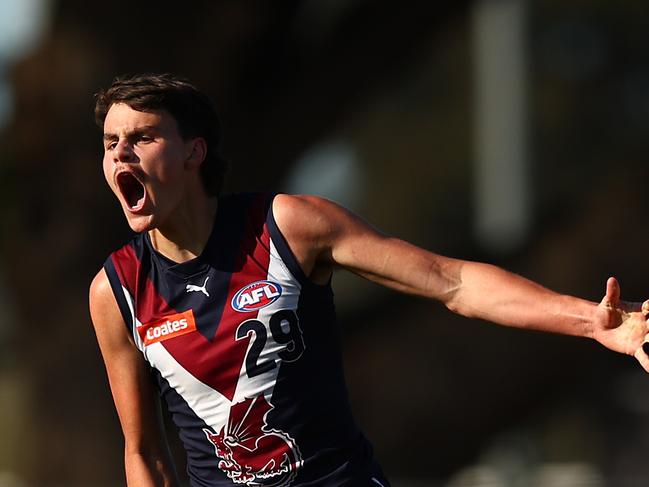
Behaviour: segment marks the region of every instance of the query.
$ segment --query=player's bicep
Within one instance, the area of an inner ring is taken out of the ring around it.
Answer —
[[[332,266],[341,267],[373,281],[399,291],[428,297],[445,301],[457,289],[459,276],[459,261],[440,256],[417,247],[400,239],[383,234],[352,212],[330,201],[320,198],[308,197],[294,221],[300,221],[305,227],[311,243],[317,250],[317,258]]]
[[[459,272],[458,261],[434,254],[398,238],[385,236],[371,229],[362,228],[351,231],[344,231],[334,244],[332,250],[332,257],[338,265],[368,279],[401,292],[436,299],[446,302],[459,287]]]
[[[114,401],[128,448],[143,449],[151,448],[150,441],[157,441],[159,437],[157,415],[144,413],[157,409],[157,405],[149,371],[141,353],[135,346],[124,322],[106,275],[103,269],[94,279],[90,289],[90,311],[93,324],[106,369]]]

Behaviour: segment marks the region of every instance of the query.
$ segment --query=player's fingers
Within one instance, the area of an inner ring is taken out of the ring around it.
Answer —
[[[649,373],[649,354],[646,352],[649,351],[649,342],[645,342],[642,347],[639,347],[634,354],[635,357],[638,361],[645,371]]]
[[[620,287],[617,279],[613,277],[609,277],[606,284],[606,293],[602,301],[602,304],[607,307],[615,307],[618,305],[620,297]]]
[[[645,341],[641,347],[644,352],[649,356],[649,342],[647,341]]]
[[[649,319],[649,300],[647,300],[643,302],[641,309],[641,311],[645,319]]]

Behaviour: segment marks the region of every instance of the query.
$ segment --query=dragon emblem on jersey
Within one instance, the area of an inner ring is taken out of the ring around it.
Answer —
[[[209,440],[215,447],[216,456],[220,459],[218,466],[235,484],[244,484],[250,487],[256,486],[271,487],[289,487],[302,463],[301,454],[293,439],[287,434],[281,431],[269,428],[265,417],[272,408],[263,395],[247,399],[232,406],[227,424],[216,434],[207,429],[203,430]]]

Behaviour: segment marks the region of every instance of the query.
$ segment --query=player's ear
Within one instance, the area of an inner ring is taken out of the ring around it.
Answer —
[[[185,162],[186,167],[191,168],[198,168],[203,162],[207,154],[207,145],[205,140],[201,137],[197,137],[190,140],[188,148],[189,154]]]

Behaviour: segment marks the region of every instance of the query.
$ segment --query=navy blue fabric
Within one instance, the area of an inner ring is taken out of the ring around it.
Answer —
[[[303,463],[295,478],[288,483],[278,483],[271,478],[259,485],[271,487],[291,487],[378,486],[371,478],[376,478],[385,487],[389,486],[374,458],[372,448],[361,432],[353,418],[345,384],[332,289],[330,285],[320,286],[309,281],[276,224],[272,212],[272,196],[268,196],[261,217],[251,214],[252,208],[259,209],[259,194],[242,194],[220,199],[213,231],[203,254],[188,262],[177,264],[156,252],[146,234],[139,235],[130,242],[137,256],[132,266],[139,266],[138,279],[150,279],[158,296],[176,311],[194,310],[198,331],[209,340],[213,340],[226,307],[230,282],[239,265],[236,256],[241,254],[242,246],[255,244],[254,235],[261,235],[265,222],[272,241],[286,266],[302,287],[296,312],[305,347],[298,361],[281,363],[272,395],[272,408],[266,417],[268,425],[287,433],[299,446]],[[192,410],[185,400],[158,372],[153,372],[155,379],[188,454],[188,473],[192,487],[216,487],[237,485],[222,472],[212,443],[206,437],[202,429],[209,427]],[[123,295],[117,272],[107,263],[109,278],[123,314],[130,312]],[[206,307],[199,292],[184,292],[187,284],[202,285],[209,276],[209,291],[217,300]]]

